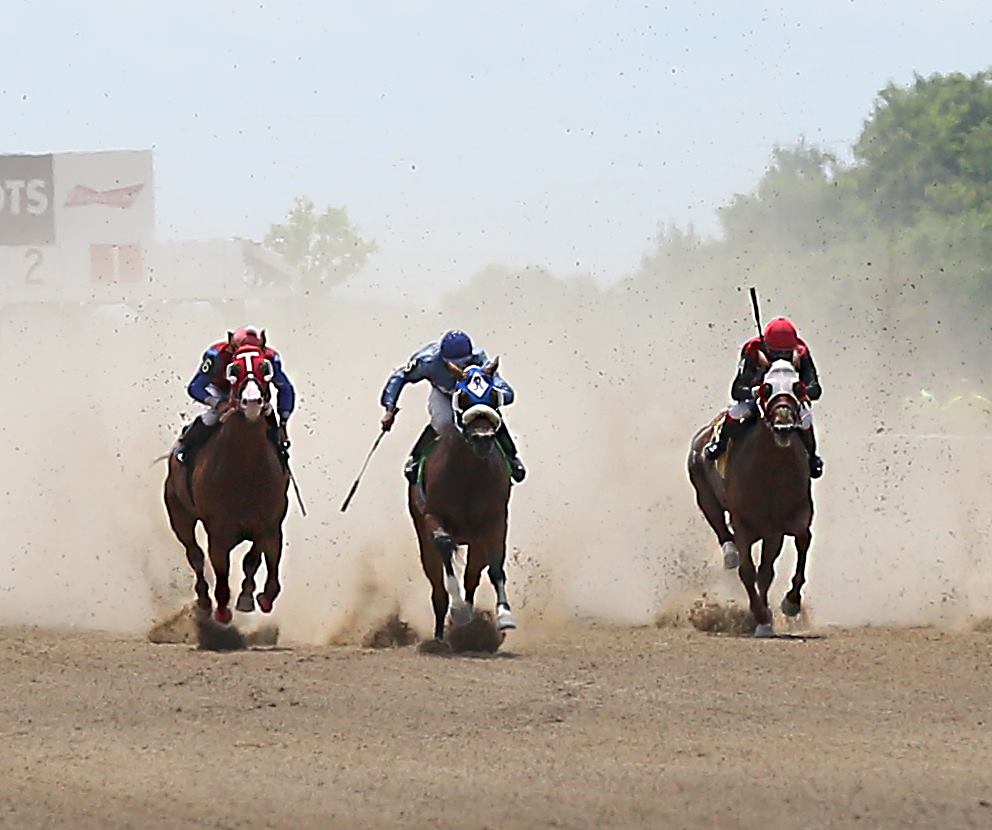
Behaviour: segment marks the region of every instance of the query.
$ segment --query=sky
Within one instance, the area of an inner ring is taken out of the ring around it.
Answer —
[[[717,233],[717,208],[758,181],[774,145],[804,138],[844,155],[857,135],[879,89],[889,82],[906,83],[917,73],[977,71],[991,65],[992,5],[975,1],[807,0],[803,2],[615,2],[584,0],[478,2],[278,0],[232,2],[108,0],[73,2],[0,0],[0,27],[7,33],[0,54],[0,153],[153,148],[158,238],[260,237],[304,193],[320,205],[347,206],[354,224],[381,249],[356,280],[370,290],[411,295],[456,284],[488,263],[541,264],[560,274],[582,271],[608,283],[635,268],[661,223],[693,224],[704,233]]]

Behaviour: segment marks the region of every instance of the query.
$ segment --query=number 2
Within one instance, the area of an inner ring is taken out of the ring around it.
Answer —
[[[43,261],[43,253],[37,248],[30,248],[25,253],[25,259],[29,261],[29,266],[25,275],[25,283],[35,285],[43,284],[43,280],[39,276],[35,276],[35,272],[41,265]]]

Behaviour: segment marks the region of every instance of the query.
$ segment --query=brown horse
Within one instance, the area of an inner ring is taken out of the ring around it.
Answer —
[[[231,391],[215,433],[187,464],[194,465],[190,471],[170,453],[164,496],[172,530],[186,549],[187,560],[195,572],[198,609],[203,616],[209,616],[212,607],[205,575],[205,556],[195,537],[196,523],[202,522],[207,532],[209,557],[215,574],[216,621],[227,624],[231,619],[229,577],[230,551],[239,543],[250,540],[253,544],[243,561],[244,579],[236,605],[238,611],[249,612],[255,610],[254,579],[264,554],[267,574],[264,590],[256,596],[260,610],[269,613],[281,588],[278,576],[282,547],[282,522],[287,512],[289,476],[278,456],[276,448],[268,436],[266,413],[270,406],[272,367],[257,348],[243,347],[235,355],[227,370]]]
[[[502,399],[492,380],[498,366],[498,358],[482,368],[474,366],[464,369],[448,363],[458,382],[451,402],[454,416],[451,426],[441,430],[439,440],[423,464],[420,483],[409,486],[408,505],[418,536],[422,566],[432,586],[432,600],[435,616],[435,638],[442,640],[450,601],[454,625],[463,625],[471,620],[475,593],[486,566],[497,596],[496,623],[500,631],[516,628],[507,597],[504,566],[508,517],[508,504],[511,488],[507,463],[496,443],[496,434],[503,422],[498,410]],[[469,546],[464,578],[464,599],[453,566],[453,556],[459,544]]]
[[[702,451],[711,439],[718,420],[700,430],[693,439],[688,460],[689,478],[695,490],[698,504],[721,544],[727,569],[738,567],[756,624],[755,636],[773,636],[772,616],[768,603],[768,592],[774,577],[774,563],[780,553],[786,536],[794,537],[798,554],[796,574],[780,608],[788,616],[797,616],[801,609],[801,590],[805,580],[806,557],[811,543],[813,508],[807,453],[799,436],[801,387],[795,366],[785,359],[773,363],[766,373],[759,398],[760,419],[736,440],[727,455],[723,475]],[[750,548],[759,538],[762,542],[761,564],[756,574]]]

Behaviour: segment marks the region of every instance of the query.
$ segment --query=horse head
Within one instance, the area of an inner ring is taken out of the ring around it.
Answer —
[[[482,367],[471,365],[463,368],[449,361],[448,366],[457,380],[452,397],[452,405],[456,429],[466,439],[477,454],[483,456],[492,450],[495,437],[503,422],[499,410],[503,402],[503,394],[494,381],[499,362],[498,357]]]
[[[269,407],[271,398],[270,382],[274,374],[274,369],[270,360],[265,356],[264,351],[252,346],[246,346],[236,351],[226,370],[226,377],[230,385],[229,406],[229,413],[239,412],[250,422],[256,422]]]
[[[771,362],[759,389],[758,402],[764,424],[771,429],[777,446],[784,448],[789,445],[793,432],[799,428],[801,419],[800,406],[803,389],[794,360],[780,359]]]

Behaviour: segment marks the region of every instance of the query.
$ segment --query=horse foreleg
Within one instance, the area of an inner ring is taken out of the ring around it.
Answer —
[[[205,577],[205,557],[204,552],[196,540],[195,531],[197,520],[168,489],[165,498],[170,524],[175,534],[184,547],[187,560],[195,575],[195,590],[197,597],[197,606],[201,614],[209,615],[212,609],[212,605],[209,593],[209,587]]]
[[[781,607],[784,614],[791,617],[798,616],[801,610],[801,590],[805,582],[805,571],[807,556],[811,543],[811,532],[808,528],[804,533],[796,536],[795,541],[797,552],[797,565],[795,574],[792,581],[792,588],[783,599]]]
[[[486,567],[487,561],[483,551],[479,549],[478,545],[473,544],[468,547],[467,559],[464,577],[465,600],[470,607],[474,607],[474,601],[475,593],[481,580],[482,570]]]
[[[264,552],[266,567],[266,580],[263,592],[258,594],[256,598],[260,610],[265,614],[271,612],[275,601],[281,590],[281,586],[279,578],[279,567],[281,558],[283,539],[281,526],[271,535],[261,540],[261,546]]]
[[[255,610],[255,601],[254,597],[255,585],[255,576],[261,564],[262,558],[262,549],[255,541],[243,560],[243,567],[244,577],[240,594],[236,603],[236,609],[241,612],[249,613]]]
[[[774,578],[774,568],[775,562],[781,551],[784,540],[784,535],[764,537],[762,544],[761,560],[757,576],[757,583],[758,593],[762,604],[768,613],[768,623],[771,624],[771,613],[768,604],[768,593]]]
[[[449,597],[453,621],[455,625],[463,625],[469,622],[471,618],[471,609],[462,596],[461,587],[454,571],[453,559],[457,546],[453,539],[433,514],[425,514],[424,519],[425,529],[430,535],[431,542],[440,556],[444,572],[444,584]]]
[[[690,480],[695,490],[697,504],[709,524],[716,535],[721,546],[724,560],[724,567],[729,570],[737,568],[740,563],[740,552],[727,524],[725,511],[723,506],[717,498],[707,478],[705,471],[697,470],[690,466]]]
[[[231,621],[232,615],[229,605],[231,594],[229,584],[230,553],[234,545],[234,539],[226,534],[220,535],[208,532],[208,551],[215,578],[215,586],[214,591],[216,604],[215,619],[224,625]]]
[[[737,526],[735,521],[735,542],[740,552],[740,563],[738,569],[739,576],[748,595],[750,609],[756,624],[755,636],[770,636],[772,632],[770,612],[762,602],[756,586],[756,573],[751,550],[756,538],[753,534]]]
[[[499,538],[488,546],[488,574],[496,593],[496,616],[497,626],[501,631],[515,629],[517,625],[511,611],[506,589],[506,576],[504,568],[505,560],[506,530],[505,525]]]

